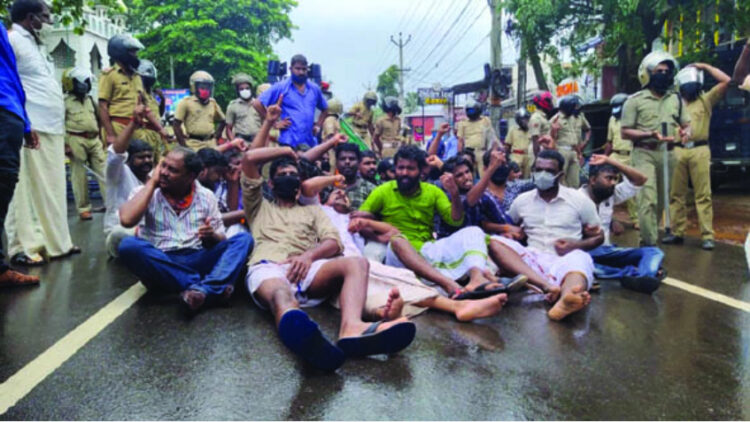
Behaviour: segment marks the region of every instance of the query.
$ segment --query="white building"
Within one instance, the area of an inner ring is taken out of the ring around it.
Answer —
[[[87,23],[83,35],[74,34],[73,25],[65,27],[56,19],[54,25],[50,28],[42,31],[42,40],[54,62],[58,79],[60,80],[65,69],[79,66],[89,69],[95,77],[92,83],[92,95],[96,96],[97,83],[101,70],[110,66],[109,58],[107,52],[107,44],[109,39],[116,34],[126,32],[124,15],[109,16],[107,6],[96,6],[92,8],[85,7],[84,12],[84,18]]]

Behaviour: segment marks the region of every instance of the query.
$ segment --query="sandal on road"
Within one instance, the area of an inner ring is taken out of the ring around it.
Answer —
[[[15,265],[28,267],[41,266],[45,264],[45,260],[40,256],[35,257],[31,257],[22,252],[21,252],[14,255],[11,259],[11,263]]]
[[[408,347],[412,342],[416,333],[416,327],[414,323],[410,322],[405,322],[399,323],[381,331],[377,332],[377,328],[385,321],[380,321],[370,325],[359,337],[347,337],[339,339],[337,345],[349,358],[359,358],[372,355],[385,354],[394,354]]]
[[[495,295],[507,292],[507,288],[501,284],[496,282],[487,282],[480,285],[473,290],[469,291],[465,289],[451,299],[455,300],[476,300],[486,298]],[[491,289],[487,287],[494,284],[498,286]]]

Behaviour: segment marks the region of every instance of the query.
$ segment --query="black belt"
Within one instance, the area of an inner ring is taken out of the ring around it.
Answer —
[[[634,147],[641,148],[649,150],[654,151],[658,149],[661,142],[639,142],[634,144]],[[667,149],[670,151],[674,149],[675,143],[671,142],[667,143]]]
[[[213,138],[214,134],[201,135],[189,134],[188,133],[188,137],[192,139],[196,139],[198,140],[205,141],[209,140]]]
[[[631,153],[631,151],[627,150],[613,150],[613,152],[622,155],[630,155]]]
[[[681,148],[690,149],[706,145],[708,145],[708,141],[704,140],[700,141],[688,142],[684,144],[679,143],[675,144],[675,146]]]

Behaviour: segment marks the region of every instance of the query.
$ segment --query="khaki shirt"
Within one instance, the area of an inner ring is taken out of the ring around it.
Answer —
[[[255,109],[252,105],[252,99],[246,101],[238,97],[228,105],[226,113],[226,123],[233,126],[232,130],[235,134],[246,135],[254,135],[258,133],[262,124],[262,119]]]
[[[496,137],[490,121],[485,115],[476,121],[464,120],[457,123],[457,137],[464,139],[464,148],[468,147],[472,148],[476,151],[487,149],[492,143]]]
[[[199,99],[194,96],[189,96],[181,100],[178,104],[175,114],[175,118],[183,122],[188,136],[206,136],[212,134],[215,130],[214,123],[223,121],[225,117],[216,101],[212,98],[205,104],[201,103]]]
[[[690,117],[692,133],[691,141],[706,141],[709,137],[710,123],[713,107],[720,101],[721,97],[719,93],[719,86],[717,85],[707,92],[700,95],[698,99],[686,105],[687,111]]]
[[[680,115],[679,97],[674,92],[670,92],[661,98],[656,97],[649,89],[644,89],[630,96],[624,105],[621,121],[622,128],[629,128],[647,132],[656,131],[661,132],[661,123],[665,121],[668,125],[668,136],[676,136],[678,127],[673,116],[677,116],[680,121],[683,125],[690,123],[690,117],[684,104]],[[640,142],[657,142],[657,138],[646,138]]]
[[[632,141],[628,140],[622,138],[621,133],[621,123],[618,119],[611,115],[608,125],[607,142],[612,143],[612,150],[617,153],[630,152],[632,151],[633,147]]]
[[[562,113],[558,113],[552,118],[552,122],[557,122],[560,127],[557,133],[557,144],[561,146],[576,146],[582,142],[582,130],[590,130],[591,128],[589,123],[583,115],[575,116],[571,115],[567,116]]]
[[[292,255],[299,255],[315,247],[324,239],[334,239],[338,245],[340,252],[344,250],[337,229],[319,205],[302,206],[298,205],[289,208],[281,207],[263,198],[262,189],[263,178],[251,179],[243,175],[241,180],[243,208],[252,233],[255,244],[247,265],[253,266],[263,260],[277,263],[283,261]]]
[[[340,124],[338,120],[338,116],[334,115],[327,116],[322,125],[321,136],[324,141],[329,139],[332,136],[340,132]]]
[[[82,102],[77,99],[74,94],[67,94],[65,98],[65,127],[66,131],[75,132],[79,133],[84,132],[90,133],[99,131],[97,120],[93,103],[93,99],[89,96],[84,97]]]
[[[536,110],[531,116],[529,122],[529,135],[530,137],[546,135],[550,135],[551,126],[544,113],[540,110]]]
[[[390,118],[386,115],[379,118],[375,124],[375,135],[379,135],[381,142],[383,141],[390,142],[400,140],[401,126],[401,121],[398,116],[394,116],[394,118]]]
[[[116,63],[114,66],[103,71],[99,81],[98,90],[99,100],[105,100],[108,104],[109,115],[115,117],[131,117],[136,106],[137,102],[138,94],[144,92],[142,81],[139,75],[135,74],[128,76],[122,68]]]
[[[514,127],[510,129],[510,130],[506,138],[505,143],[510,146],[512,152],[517,150],[521,150],[524,154],[528,152],[529,145],[531,144],[531,139],[529,131],[524,131],[519,127]]]
[[[358,128],[365,128],[369,127],[372,123],[373,117],[373,112],[371,108],[368,109],[364,102],[360,101],[353,106],[349,111],[349,114],[352,114],[351,120],[354,126]],[[362,117],[358,118],[353,114],[357,113]]]

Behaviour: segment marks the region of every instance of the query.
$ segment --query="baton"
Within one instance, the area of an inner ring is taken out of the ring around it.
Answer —
[[[665,214],[664,219],[664,223],[665,235],[671,235],[670,200],[669,165],[669,154],[668,145],[666,142],[663,149],[663,170],[664,190],[663,194],[664,198],[664,210]],[[668,130],[668,122],[662,122],[662,135],[666,137]]]
[[[100,183],[102,183],[106,184],[106,178],[102,175],[98,173],[84,163],[81,163],[84,168],[90,172],[97,178]]]

